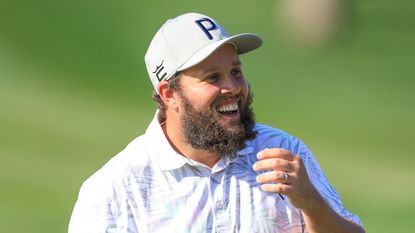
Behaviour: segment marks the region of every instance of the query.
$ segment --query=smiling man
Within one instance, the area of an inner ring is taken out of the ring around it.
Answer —
[[[245,141],[255,137],[253,115],[250,106],[251,99],[248,93],[248,87],[241,70],[241,63],[236,51],[237,47],[230,43],[225,43],[199,64],[180,72],[175,78],[179,88],[169,88],[168,82],[162,82],[157,86],[162,100],[160,104],[166,104],[173,107],[166,111],[166,119],[160,119],[166,123],[161,126],[170,142],[180,154],[211,167],[215,165],[222,156],[232,155],[245,147]]]
[[[309,150],[303,142],[281,130],[255,123],[251,106],[252,96],[243,73],[239,55],[254,50],[262,44],[261,38],[254,34],[240,34],[230,37],[221,26],[210,17],[196,13],[188,13],[167,21],[158,31],[151,42],[145,57],[148,73],[154,88],[153,98],[157,103],[158,109],[145,134],[138,137],[83,184],[70,221],[69,233],[116,232],[274,232],[287,233],[308,232],[349,233],[364,232],[359,218],[343,207],[340,197],[331,186]]]

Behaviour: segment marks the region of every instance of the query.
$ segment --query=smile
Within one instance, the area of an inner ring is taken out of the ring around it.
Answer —
[[[238,104],[236,103],[231,103],[233,104],[222,105],[224,106],[217,107],[217,111],[221,113],[226,113],[233,112],[238,110]]]
[[[226,121],[234,121],[239,120],[239,107],[238,102],[232,102],[234,103],[230,103],[219,106],[216,109],[222,119]]]

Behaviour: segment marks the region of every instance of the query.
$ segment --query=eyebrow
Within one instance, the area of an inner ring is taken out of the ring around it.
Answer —
[[[206,74],[211,73],[216,71],[217,70],[214,66],[214,68],[208,68],[203,70],[202,73],[202,74]],[[240,59],[237,60],[232,63],[233,66],[240,66],[242,65],[242,61],[241,63]]]

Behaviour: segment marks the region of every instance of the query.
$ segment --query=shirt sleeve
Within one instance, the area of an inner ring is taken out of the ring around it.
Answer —
[[[339,214],[343,217],[352,221],[362,226],[362,223],[358,216],[349,212],[343,205],[340,196],[333,186],[329,182],[318,163],[310,151],[304,143],[298,139],[294,138],[292,145],[294,150],[293,152],[301,156],[305,165],[310,179],[313,184],[319,192],[332,208]]]
[[[82,186],[77,200],[71,216],[68,229],[68,233],[105,233],[114,232],[112,231],[116,226],[116,222],[114,217],[113,200],[107,197],[108,193],[108,190],[102,190],[105,188],[95,182],[97,180],[92,177],[82,184]]]

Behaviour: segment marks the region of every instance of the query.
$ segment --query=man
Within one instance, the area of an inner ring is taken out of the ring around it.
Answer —
[[[153,97],[158,105],[158,110],[146,133],[136,139],[83,184],[69,226],[70,233],[116,232],[278,232],[282,233],[303,232],[364,232],[358,217],[348,212],[342,205],[339,196],[331,186],[306,146],[299,140],[282,131],[265,125],[255,124],[251,106],[251,95],[242,71],[242,65],[238,55],[258,48],[263,41],[255,34],[241,34],[229,37],[219,24],[207,16],[195,13],[188,13],[167,21],[154,36],[145,57],[146,66],[155,91]]]

